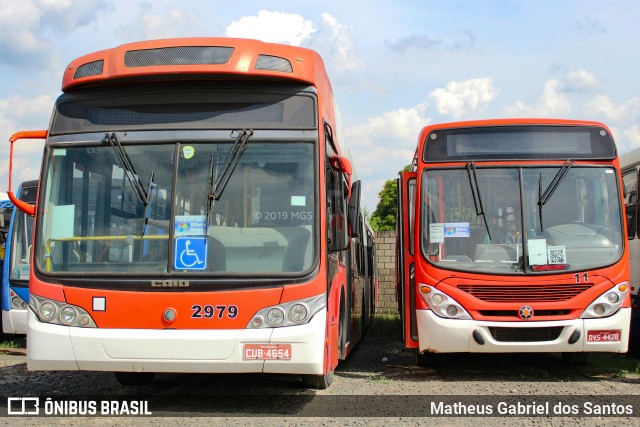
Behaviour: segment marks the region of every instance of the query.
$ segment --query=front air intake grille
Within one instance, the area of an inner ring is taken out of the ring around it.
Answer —
[[[82,65],[77,68],[72,79],[76,79],[91,76],[99,75],[103,73],[104,60],[97,60],[99,61],[94,61]]]
[[[124,58],[126,67],[141,67],[152,66],[175,65],[219,65],[228,62],[234,49],[230,47],[206,46],[180,46],[174,47],[127,51]]]
[[[273,71],[284,72],[288,73],[292,73],[293,71],[291,63],[287,59],[279,57],[267,55],[259,55],[256,61],[255,70]]]
[[[480,310],[479,312],[482,316],[493,317],[519,317],[519,310]],[[557,309],[553,310],[534,310],[534,317],[553,316],[564,316],[570,314],[572,310],[566,309]]]
[[[458,289],[468,293],[478,299],[489,302],[525,302],[527,303],[541,301],[566,301],[576,296],[594,286],[588,283],[583,284],[526,285],[522,286],[509,285],[503,286],[464,284],[458,285]]]
[[[558,338],[563,330],[563,326],[557,326],[553,327],[526,328],[510,327],[489,327],[490,333],[495,340],[501,342],[539,342],[552,341]]]

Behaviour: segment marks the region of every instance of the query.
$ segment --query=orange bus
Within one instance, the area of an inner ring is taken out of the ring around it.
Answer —
[[[27,362],[29,370],[112,370],[122,384],[148,383],[156,372],[252,372],[302,374],[304,385],[324,389],[331,384],[335,367],[358,343],[376,308],[374,240],[360,210],[360,185],[347,154],[331,87],[321,58],[316,52],[302,48],[232,38],[189,38],[137,42],[81,56],[67,66],[48,130],[16,133],[11,139],[12,156],[15,141],[24,138],[46,138],[37,205],[18,205],[25,211],[37,212],[33,260],[31,264]]]
[[[629,267],[623,204],[623,188],[615,144],[609,129],[601,123],[551,119],[503,119],[439,124],[422,128],[411,171],[402,173],[399,178],[398,285],[399,309],[402,314],[405,346],[414,350],[417,365],[427,365],[436,353],[560,352],[567,363],[584,363],[589,352],[627,352],[630,315]]]

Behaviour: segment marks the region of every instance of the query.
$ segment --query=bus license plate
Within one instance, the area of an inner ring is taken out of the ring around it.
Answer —
[[[292,352],[291,349],[291,344],[244,344],[243,351],[243,360],[290,360]]]
[[[621,330],[588,330],[587,333],[587,342],[619,342],[621,335]]]

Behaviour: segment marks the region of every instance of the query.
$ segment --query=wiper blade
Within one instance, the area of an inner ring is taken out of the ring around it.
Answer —
[[[210,158],[210,167],[208,181],[208,193],[206,205],[206,219],[204,231],[205,236],[207,235],[210,221],[210,216],[212,208],[212,204],[214,199],[214,175],[215,155],[212,154]]]
[[[539,198],[538,207],[539,219],[541,233],[543,230],[544,232],[543,225],[542,204],[540,204],[540,201],[542,197],[542,174],[541,172],[539,177],[538,194],[538,200]]]
[[[467,171],[475,208],[477,216],[482,216],[488,235],[490,241],[492,240],[489,227],[483,207],[480,191],[478,187],[477,177],[476,170],[474,162],[470,162],[466,164]]]
[[[222,172],[214,184],[210,194],[212,200],[218,201],[222,194],[240,159],[243,153],[247,149],[249,139],[253,134],[253,130],[249,129],[243,129],[238,135],[225,161]]]
[[[106,133],[105,138],[113,148],[117,158],[124,172],[124,174],[134,191],[139,201],[146,207],[148,204],[148,197],[138,178],[134,167],[127,153],[120,143],[114,131],[111,133]]]
[[[239,133],[229,153],[226,158],[222,169],[222,173],[214,180],[214,174],[215,156],[211,155],[208,184],[207,207],[206,212],[205,235],[208,231],[213,202],[220,199],[228,182],[248,145],[248,141],[253,134],[253,129],[242,129]]]
[[[567,160],[556,174],[549,185],[544,192],[539,198],[538,203],[541,207],[542,206],[547,203],[554,193],[559,185],[566,176],[569,171],[574,164],[574,160]]]
[[[150,201],[153,187],[155,183],[154,180],[155,173],[152,169],[149,179],[149,184],[148,189],[146,194],[145,213],[144,220],[141,237],[144,237],[149,218],[151,214],[151,210]]]

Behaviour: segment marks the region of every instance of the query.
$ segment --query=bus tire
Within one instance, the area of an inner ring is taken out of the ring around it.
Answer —
[[[431,366],[434,362],[435,357],[435,353],[429,352],[420,352],[419,349],[414,349],[414,362],[416,366],[422,367],[426,367]]]
[[[151,372],[114,372],[115,377],[118,382],[122,385],[126,385],[137,386],[150,384],[154,380],[155,373]]]
[[[564,363],[570,365],[585,365],[588,360],[589,353],[585,352],[563,352],[561,353]]]
[[[333,370],[324,375],[315,375],[311,374],[307,375],[302,375],[302,381],[304,386],[308,388],[319,390],[323,390],[328,388],[332,384],[334,376],[334,372]]]

